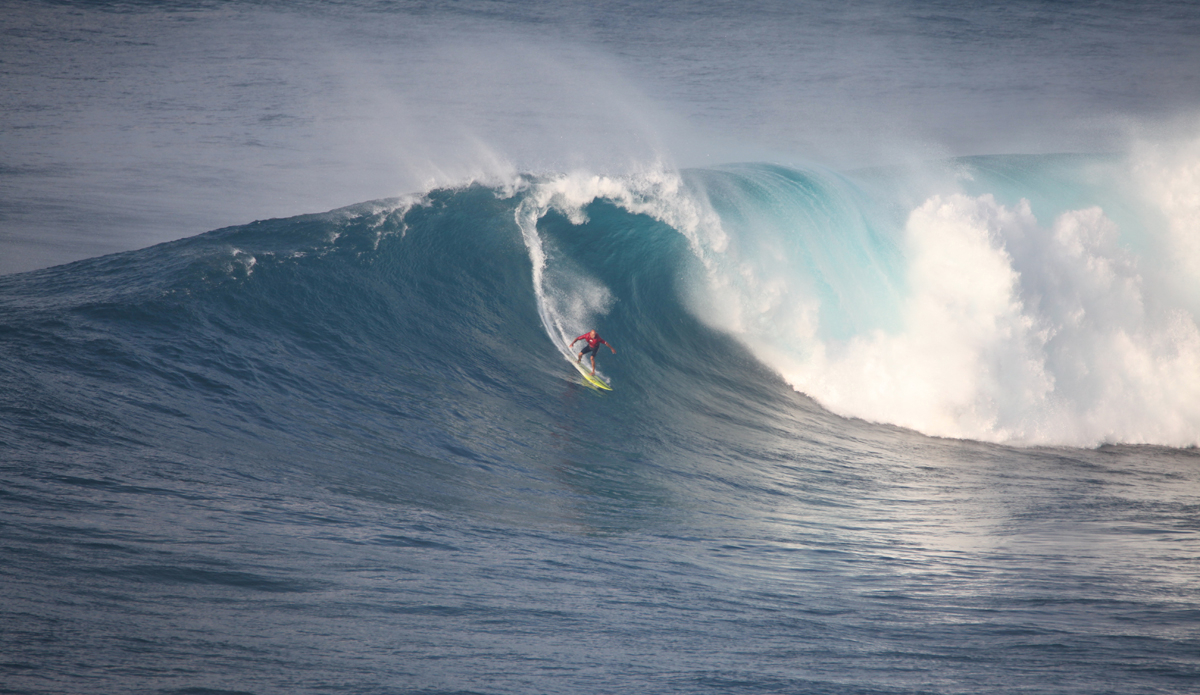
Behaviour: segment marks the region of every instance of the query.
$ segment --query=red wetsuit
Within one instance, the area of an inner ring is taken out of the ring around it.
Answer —
[[[608,344],[605,340],[598,335],[590,338],[588,332],[574,339],[573,343],[583,340],[587,342],[588,348],[583,352],[596,352],[599,344],[604,344],[612,349],[612,346]]]

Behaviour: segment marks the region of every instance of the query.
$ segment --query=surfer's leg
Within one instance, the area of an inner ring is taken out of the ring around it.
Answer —
[[[595,369],[595,354],[594,351],[591,357],[591,372],[594,377]]]

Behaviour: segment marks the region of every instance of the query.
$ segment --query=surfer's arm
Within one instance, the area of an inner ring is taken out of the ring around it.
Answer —
[[[616,354],[616,351],[611,344],[607,343],[604,339],[600,338],[598,342],[602,343],[608,347],[609,347],[613,354]]]

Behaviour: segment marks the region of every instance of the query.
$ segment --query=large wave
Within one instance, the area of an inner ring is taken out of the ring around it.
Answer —
[[[955,160],[919,177],[901,168],[840,174],[814,167],[750,164],[674,172],[661,167],[618,178],[581,173],[511,177],[313,215],[244,225],[158,246],[2,279],[6,351],[10,354],[7,437],[71,437],[191,450],[200,437],[244,456],[260,447],[265,458],[402,451],[418,460],[450,456],[489,457],[471,446],[517,431],[530,452],[553,448],[556,437],[528,424],[583,416],[592,427],[690,433],[696,442],[715,436],[708,416],[782,431],[831,417],[785,388],[779,378],[835,415],[901,426],[929,435],[1008,443],[1089,446],[1105,443],[1200,444],[1200,269],[1196,264],[1197,172],[1193,158],[1148,150],[1131,157],[990,157]],[[573,378],[567,341],[593,327],[620,350],[599,360],[600,373],[615,384],[620,414],[549,406]]]
[[[693,258],[685,288],[685,306],[706,324],[736,338],[797,389],[837,414],[907,427],[930,435],[1010,443],[1090,446],[1110,442],[1189,446],[1200,443],[1200,329],[1197,324],[1198,177],[1194,158],[1145,151],[1135,157],[985,157],[952,161],[940,175],[912,184],[903,170],[843,176],[820,170],[753,164],[613,179],[579,174],[534,183],[517,213],[533,265],[543,323],[555,341],[593,322],[611,301],[602,284],[574,293],[564,291],[555,273],[578,277],[579,269],[546,253],[535,222],[550,209],[581,225],[595,201],[607,201],[633,214],[650,216],[682,235]],[[684,360],[697,358],[684,344]]]

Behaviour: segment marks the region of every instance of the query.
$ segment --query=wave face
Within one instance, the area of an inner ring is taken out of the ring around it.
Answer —
[[[1136,691],[1194,682],[1195,491],[1200,420],[1200,334],[1189,172],[1150,152],[1143,157],[968,158],[920,172],[880,169],[849,174],[757,164],[611,178],[574,173],[433,190],[419,196],[228,228],[162,245],[0,279],[0,431],[11,602],[4,607],[7,681],[27,690],[150,689],[172,692],[434,691],[913,692],[937,677],[949,693],[1062,683],[1064,692],[1090,692],[1117,677]],[[618,349],[597,361],[613,392],[589,390],[570,366],[569,340],[593,326]],[[1006,444],[1096,445],[1103,443],[1177,447],[1013,448]]]
[[[787,389],[735,341],[708,328],[688,313],[678,289],[692,261],[685,238],[665,224],[602,200],[589,204],[586,223],[539,207],[535,236],[551,267],[537,270],[521,230],[540,187],[517,193],[480,186],[433,191],[419,199],[370,204],[326,214],[254,223],[163,245],[4,279],[6,352],[19,360],[8,376],[4,438],[20,450],[84,444],[116,452],[151,451],[187,457],[192,451],[267,462],[286,460],[323,468],[330,457],[406,457],[429,469],[429,488],[413,487],[418,500],[445,484],[439,464],[448,457],[478,463],[480,476],[463,490],[514,487],[488,451],[515,447],[527,453],[555,450],[566,422],[603,441],[611,431],[645,431],[650,439],[691,430],[699,443],[717,435],[702,432],[714,409],[740,422],[754,411],[763,414],[755,429],[782,427],[797,416],[835,419]],[[598,372],[615,383],[617,405],[599,410],[567,363],[566,337],[584,332],[592,320],[621,352],[601,355]],[[560,330],[548,340],[547,324]]]

